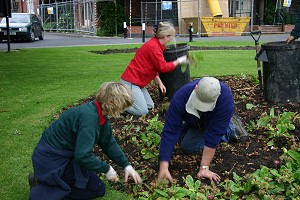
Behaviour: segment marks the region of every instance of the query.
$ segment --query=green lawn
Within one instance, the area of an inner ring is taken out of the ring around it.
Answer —
[[[54,117],[62,108],[74,103],[93,94],[103,82],[110,81],[118,81],[121,74],[135,53],[102,55],[93,53],[89,51],[107,49],[140,47],[140,45],[116,45],[112,46],[75,47],[63,48],[35,49],[26,49],[8,52],[0,52],[0,122],[1,120],[0,133],[1,149],[0,158],[1,162],[0,167],[1,174],[0,179],[0,195],[3,200],[19,199],[21,200],[28,199],[29,193],[29,188],[27,180],[28,173],[32,172],[31,155],[35,146],[39,139],[44,128],[47,127]],[[191,67],[190,71],[192,77],[228,75],[241,75],[250,74],[255,75],[257,72],[254,50],[249,50],[229,51],[219,50],[217,51],[198,51],[197,54],[201,55],[202,59],[199,65]],[[104,199],[130,199],[130,196],[111,190],[108,185],[108,193]],[[228,45],[228,42],[208,42],[204,45],[211,46]],[[240,43],[231,43],[231,46],[250,46],[253,42],[242,42]],[[194,42],[190,45],[203,45],[202,43]]]

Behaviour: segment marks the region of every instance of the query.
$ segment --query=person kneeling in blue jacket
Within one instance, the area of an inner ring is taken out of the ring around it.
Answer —
[[[299,7],[298,12],[295,25],[294,29],[292,30],[289,36],[286,41],[287,43],[288,44],[294,41],[300,37],[300,9]]]
[[[124,168],[125,172],[125,183],[130,175],[136,183],[141,183],[141,179],[139,175],[133,168],[113,136],[112,131],[107,115],[114,117],[118,117],[122,111],[133,104],[133,98],[131,93],[122,83],[108,82],[102,85],[96,94],[96,100],[78,106],[67,110],[61,114],[60,118],[51,123],[49,127],[45,129],[40,140],[36,146],[33,153],[32,158],[34,172],[28,176],[30,187],[30,199],[35,200],[51,200],[74,199],[83,200],[96,198],[105,194],[105,185],[98,175],[98,173],[105,173],[107,179],[111,181],[118,181],[118,177],[116,171],[107,163],[94,155],[93,148],[97,144],[108,157],[118,165]]]
[[[159,150],[160,167],[158,177],[160,180],[165,178],[172,181],[173,179],[169,171],[169,163],[173,153],[174,147],[179,142],[180,148],[184,153],[190,154],[198,151],[203,150],[200,169],[197,175],[198,178],[206,178],[216,182],[220,182],[220,176],[209,169],[210,165],[215,153],[217,145],[222,141],[229,142],[233,141],[238,142],[244,141],[248,138],[248,134],[244,127],[240,118],[234,114],[234,101],[232,93],[226,84],[213,77],[203,77],[203,78],[195,80],[183,86],[174,94],[167,112],[164,126],[161,137],[160,152]]]

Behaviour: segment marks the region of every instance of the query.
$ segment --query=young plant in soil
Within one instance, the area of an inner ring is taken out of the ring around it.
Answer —
[[[267,137],[268,135],[269,140],[267,144],[268,146],[272,146],[276,145],[274,141],[276,138],[280,138],[289,139],[293,136],[288,132],[296,130],[295,129],[295,124],[294,126],[293,122],[297,122],[300,117],[300,114],[299,114],[292,112],[287,112],[279,113],[275,116],[275,109],[271,107],[269,115],[267,113],[263,113],[260,118],[257,122],[257,125],[258,129],[261,128],[262,132],[266,133]]]

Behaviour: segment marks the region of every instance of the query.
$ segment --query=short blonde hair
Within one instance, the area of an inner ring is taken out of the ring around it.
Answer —
[[[154,28],[154,35],[159,39],[164,38],[164,36],[169,36],[173,35],[174,37],[175,33],[175,29],[173,25],[169,22],[161,22],[155,27]]]
[[[133,97],[131,91],[126,88],[126,86],[121,83],[113,82],[107,82],[102,84],[96,94],[96,99],[100,104],[103,111],[110,116],[115,117],[121,116],[120,115],[120,113],[124,111],[125,108],[132,106],[133,102]]]

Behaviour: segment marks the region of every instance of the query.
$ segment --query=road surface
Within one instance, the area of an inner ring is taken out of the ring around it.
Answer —
[[[85,35],[79,34],[65,33],[60,33],[46,32],[45,35],[44,40],[40,40],[36,39],[36,41],[32,42],[13,42],[15,41],[10,42],[10,50],[22,49],[27,48],[48,48],[59,47],[82,46],[89,46],[106,45],[129,44],[142,44],[142,38],[132,38],[110,37],[101,37]],[[254,40],[250,35],[248,36],[231,36],[209,37],[193,37],[193,41],[199,41],[203,42],[210,41],[253,41],[254,46]],[[260,44],[263,43],[275,41],[285,41],[289,34],[270,34],[266,35],[262,34],[260,38]],[[0,51],[8,51],[8,45],[7,41],[3,41],[5,42],[0,43]],[[189,42],[189,37],[176,37],[176,42]],[[147,40],[150,38],[146,38],[146,42]],[[255,35],[256,39],[258,37]]]

